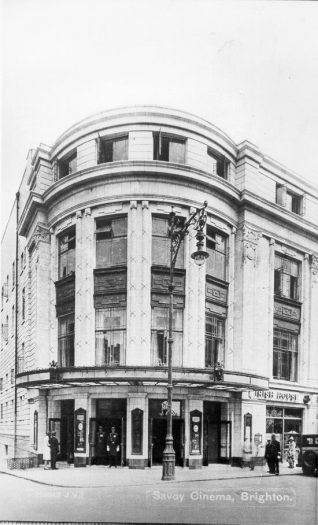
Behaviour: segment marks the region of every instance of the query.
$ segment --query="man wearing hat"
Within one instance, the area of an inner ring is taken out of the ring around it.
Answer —
[[[272,434],[270,443],[266,446],[266,452],[265,457],[268,463],[269,468],[269,472],[276,475],[279,475],[279,471],[280,449],[280,444],[276,439],[276,438],[275,434]]]
[[[288,445],[287,460],[289,464],[289,468],[294,468],[295,458],[296,445],[293,437],[291,435],[288,440]]]
[[[107,451],[109,454],[109,468],[111,468],[111,466],[115,466],[116,469],[117,467],[117,454],[119,450],[119,436],[117,432],[116,433],[116,429],[114,426],[111,428],[111,432],[108,436],[107,443]]]
[[[56,437],[56,432],[52,432],[50,437],[49,442],[51,449],[51,469],[53,470],[57,470],[56,465],[57,456],[59,451],[59,445],[58,441]]]

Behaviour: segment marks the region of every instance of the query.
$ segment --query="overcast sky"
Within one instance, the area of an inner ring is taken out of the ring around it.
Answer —
[[[2,231],[10,212],[24,169],[28,150],[42,142],[51,145],[63,131],[79,120],[93,113],[114,107],[135,104],[155,104],[178,108],[201,116],[220,128],[238,143],[247,138],[263,151],[318,186],[318,7],[317,2],[306,2],[182,0],[2,0],[3,27],[2,148]]]

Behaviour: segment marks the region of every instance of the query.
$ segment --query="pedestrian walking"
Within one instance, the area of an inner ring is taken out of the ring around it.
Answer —
[[[44,469],[47,470],[50,468],[49,465],[51,457],[51,450],[49,442],[49,432],[47,432],[43,440],[43,453]]]
[[[288,441],[287,462],[288,460],[289,467],[287,468],[294,468],[295,462],[296,445],[293,437],[290,437]]]
[[[119,450],[119,436],[117,432],[115,427],[111,427],[111,432],[108,437],[107,442],[107,451],[109,454],[109,468],[111,468],[111,466],[115,466],[116,469],[117,467],[117,454]]]
[[[279,475],[279,471],[280,449],[280,444],[276,439],[275,433],[271,435],[271,440],[267,446],[266,444],[266,450],[265,457],[267,461],[269,468],[269,472],[276,475]]]
[[[51,451],[51,469],[53,470],[57,470],[56,465],[57,456],[59,451],[59,445],[58,441],[56,437],[56,432],[52,432],[51,435],[49,442],[50,443]]]

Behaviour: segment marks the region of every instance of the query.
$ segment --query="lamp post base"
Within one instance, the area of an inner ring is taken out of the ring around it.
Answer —
[[[165,448],[163,452],[163,463],[162,476],[162,480],[175,480],[175,452],[173,448],[173,439],[172,435],[167,435],[165,442]]]

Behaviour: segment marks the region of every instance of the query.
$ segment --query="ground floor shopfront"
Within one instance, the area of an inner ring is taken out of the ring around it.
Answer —
[[[83,378],[91,372],[82,371],[78,382],[72,376],[64,386],[65,376],[47,371],[22,377],[28,412],[28,417],[23,423],[26,431],[22,437],[18,428],[17,445],[23,439],[23,448],[29,442],[28,453],[41,457],[44,437],[47,431],[55,431],[60,445],[60,460],[66,461],[78,467],[94,464],[108,464],[107,439],[112,427],[116,428],[119,439],[118,464],[134,468],[143,468],[161,464],[165,442],[167,423],[167,388],[165,382],[142,379],[142,372],[138,371],[138,381],[126,381],[104,377],[97,382],[96,375],[90,380]],[[296,442],[303,433],[318,433],[318,394],[307,389],[295,390],[279,389],[273,386],[265,388],[265,381],[257,377],[254,382],[263,381],[262,390],[244,386],[240,375],[241,384],[234,384],[236,376],[231,372],[231,382],[207,382],[207,386],[194,382],[189,373],[189,384],[175,385],[173,390],[172,425],[176,465],[184,467],[197,468],[215,463],[241,464],[243,444],[247,442],[253,455],[260,458],[264,457],[266,442],[274,432],[281,443],[281,448],[287,450],[288,436],[293,435]],[[7,437],[3,443],[7,456],[12,455]],[[106,375],[116,375],[116,371],[109,370]],[[149,377],[149,370],[145,370],[144,375]]]
[[[84,466],[90,464],[108,464],[107,439],[113,426],[119,436],[120,448],[117,459],[118,463],[133,468],[143,468],[162,463],[167,425],[167,403],[164,389],[159,393],[135,392],[105,392],[104,397],[99,393],[77,394],[71,397],[71,393],[54,393],[48,397],[48,407],[47,428],[51,431],[55,431],[60,444],[60,459],[72,463],[76,466]],[[188,394],[180,391],[176,393],[172,406],[173,436],[176,465],[195,468],[212,463],[224,462],[230,463],[232,459],[232,420],[237,402],[228,392],[216,394],[205,400],[203,395]]]

